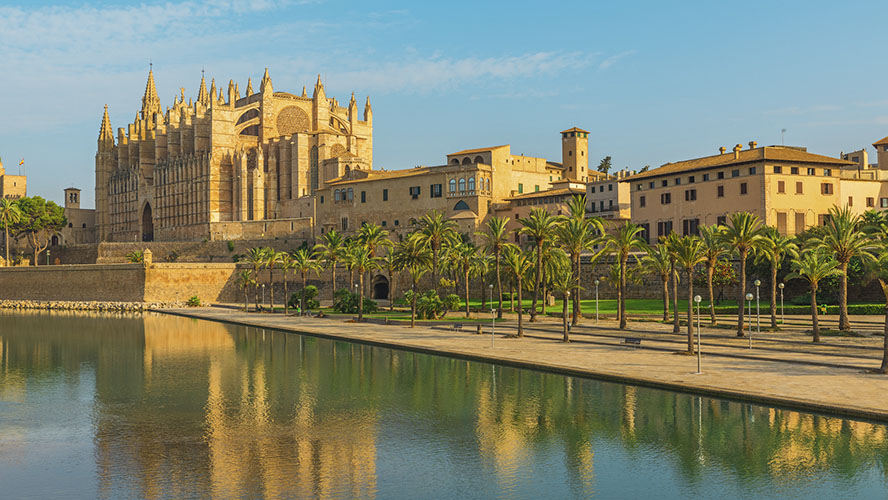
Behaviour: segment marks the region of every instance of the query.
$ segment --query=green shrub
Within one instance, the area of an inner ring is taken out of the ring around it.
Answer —
[[[319,292],[316,286],[312,285],[308,285],[305,289],[305,310],[311,310],[319,308],[319,302],[317,299]],[[302,292],[300,290],[292,294],[288,302],[288,306],[292,308],[297,308],[302,300]]]
[[[125,256],[129,263],[139,263],[143,262],[143,252],[137,250],[126,254]]]
[[[440,319],[449,311],[455,310],[459,307],[460,299],[458,295],[454,294],[449,294],[442,300],[435,290],[430,290],[422,294],[417,294],[416,312],[419,319]],[[412,290],[405,293],[405,297],[409,303],[413,296]]]
[[[358,314],[358,302],[361,296],[346,289],[339,289],[334,294],[334,300],[333,309],[338,312],[348,314]],[[364,296],[363,305],[363,312],[366,314],[372,314],[378,310],[378,306],[376,302]]]
[[[186,305],[189,307],[197,307],[201,306],[201,302],[198,296],[192,296],[187,300]]]
[[[233,252],[235,250],[235,246],[234,242],[229,240],[228,242],[227,240],[227,247],[229,252]]]
[[[173,251],[171,251],[167,256],[165,260],[168,262],[173,263],[177,261],[179,256],[177,252]]]

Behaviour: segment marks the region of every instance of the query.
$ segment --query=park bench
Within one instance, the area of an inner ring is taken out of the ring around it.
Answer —
[[[630,346],[636,348],[640,348],[642,340],[641,338],[633,337],[625,337],[619,344],[625,346]]]
[[[463,325],[464,324],[457,323],[456,324],[452,324],[452,328],[450,328],[454,331],[462,331]]]

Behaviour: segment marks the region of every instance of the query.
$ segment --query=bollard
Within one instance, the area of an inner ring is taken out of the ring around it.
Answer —
[[[477,329],[476,334],[481,335],[482,333],[482,327],[479,323],[477,326],[476,324]]]

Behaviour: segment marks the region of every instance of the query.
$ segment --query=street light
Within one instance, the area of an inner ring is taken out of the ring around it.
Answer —
[[[761,282],[758,278],[754,282],[756,289],[756,324],[757,334],[760,334],[760,300],[759,289]]]
[[[495,325],[496,313],[496,309],[492,308],[491,309],[492,318],[491,339],[491,349],[495,348],[494,347],[494,335]]]
[[[263,309],[265,305],[265,283],[261,284],[262,294],[262,299],[261,303]]]
[[[488,286],[489,292],[489,299],[491,304],[491,308],[493,305],[492,295],[493,291],[493,284],[489,284]]]
[[[599,283],[600,283],[599,279],[594,279],[595,291],[596,313],[596,323],[598,323],[599,319]]]
[[[50,251],[51,250],[47,249],[46,254],[46,262],[47,266],[50,265]]]
[[[696,295],[693,300],[696,304],[697,308],[697,368],[697,374],[701,374],[701,335],[700,312],[700,304],[703,298],[699,295]]]
[[[752,333],[751,310],[751,302],[753,298],[753,293],[747,293],[745,297],[747,301],[748,305],[748,314],[750,318],[749,322],[748,335],[749,347],[751,350],[752,344]],[[742,307],[742,304],[739,306]]]
[[[780,283],[779,282],[778,287],[780,289],[781,311],[781,324],[785,326],[784,305],[784,283]]]

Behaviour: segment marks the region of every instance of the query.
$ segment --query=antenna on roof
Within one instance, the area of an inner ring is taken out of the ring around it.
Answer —
[[[781,145],[785,145],[784,136],[784,135],[787,130],[786,128],[782,128],[781,131]]]

